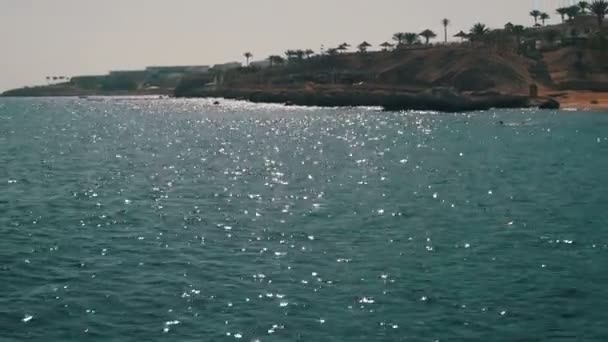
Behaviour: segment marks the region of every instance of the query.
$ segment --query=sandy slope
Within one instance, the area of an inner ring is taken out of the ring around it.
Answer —
[[[561,103],[561,107],[565,109],[593,110],[608,111],[608,92],[575,91],[565,91],[561,92],[544,94],[555,99]]]

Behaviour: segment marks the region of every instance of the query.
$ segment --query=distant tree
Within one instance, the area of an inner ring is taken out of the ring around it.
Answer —
[[[515,25],[510,22],[508,22],[504,27],[505,31],[510,33],[512,32]]]
[[[306,53],[304,50],[299,49],[295,51],[295,56],[298,61],[302,61],[303,60]]]
[[[304,52],[306,56],[307,59],[310,59],[313,54],[314,56],[314,51],[311,49],[308,49],[304,50]]]
[[[529,13],[534,19],[534,25],[537,26],[538,26],[538,20],[541,15],[541,12],[538,10],[534,10]]]
[[[560,7],[562,8],[557,8],[556,12],[561,16],[562,23],[566,22],[565,21],[565,16],[566,16],[568,11],[567,7]]]
[[[519,39],[517,40],[521,40],[521,38],[525,32],[525,27],[522,25],[514,25],[512,29],[512,33]]]
[[[444,43],[448,44],[447,43],[448,41],[448,33],[447,29],[450,23],[450,20],[446,18],[445,18],[441,21],[443,28],[444,26]]]
[[[327,55],[330,56],[335,56],[339,54],[339,52],[337,48],[331,48],[327,50]]]
[[[541,14],[539,18],[541,19],[543,27],[544,26],[546,25],[546,20],[549,20],[550,18],[549,14],[548,14],[544,12],[542,13]]]
[[[514,25],[511,31],[515,36],[517,41],[518,50],[522,49],[521,48],[522,40],[522,36],[524,35],[525,31],[525,27],[522,25]]]
[[[272,67],[276,65],[279,65],[284,64],[285,60],[284,58],[278,55],[272,55],[268,57],[268,61],[270,62],[270,67]]]
[[[297,58],[295,50],[286,50],[285,53],[287,60],[287,61],[292,62]]]
[[[387,51],[391,49],[394,45],[388,42],[383,42],[385,43],[380,44],[380,48],[381,47],[383,51]]]
[[[397,43],[397,47],[398,47],[402,46],[405,40],[405,33],[401,32],[397,32],[399,33],[395,33],[392,38]]]
[[[367,49],[372,46],[371,44],[366,41],[363,42],[357,46],[359,52],[363,53],[367,52]]]
[[[581,9],[577,6],[570,6],[566,8],[566,15],[568,16],[568,20],[573,20],[579,14],[580,10]]]
[[[250,60],[253,56],[254,55],[250,52],[246,52],[242,55],[246,58],[246,66],[249,66],[249,62]]]
[[[585,14],[590,7],[590,6],[589,2],[585,1],[581,1],[576,5],[580,8],[580,12],[583,14]]]
[[[408,46],[409,44],[410,46],[414,44],[419,41],[418,40],[419,34],[411,32],[407,33],[404,33],[404,39]]]
[[[480,39],[481,38],[485,35],[490,32],[489,28],[484,24],[480,23],[476,23],[470,30],[470,37],[474,40]]]
[[[304,50],[299,49],[297,50],[287,50],[285,53],[286,57],[289,62],[293,62],[298,61],[298,62],[303,60],[306,53]]]
[[[425,38],[425,44],[429,45],[430,39],[434,38],[437,36],[432,30],[428,29],[427,29],[423,31],[419,34],[419,35]]]
[[[593,13],[597,18],[598,22],[598,26],[602,26],[605,17],[608,13],[608,2],[604,0],[596,0],[591,3],[590,7],[591,13]]]

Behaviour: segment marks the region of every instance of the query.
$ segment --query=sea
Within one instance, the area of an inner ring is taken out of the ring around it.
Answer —
[[[221,100],[218,106],[208,99],[103,98],[14,99],[0,99],[0,341],[608,341],[608,113],[579,111],[499,110],[459,113],[409,111],[389,112],[376,108],[308,108]]]

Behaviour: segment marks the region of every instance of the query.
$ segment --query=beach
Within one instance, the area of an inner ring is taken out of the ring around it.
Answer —
[[[570,109],[583,110],[604,111],[608,111],[608,92],[578,91],[565,91],[556,93],[554,92],[545,94],[546,96],[551,97],[560,102],[562,108],[567,110]]]

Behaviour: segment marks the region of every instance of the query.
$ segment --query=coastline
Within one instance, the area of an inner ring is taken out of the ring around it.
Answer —
[[[348,88],[340,87],[307,88],[303,89],[259,88],[227,88],[214,90],[204,89],[190,89],[185,92],[177,93],[172,89],[163,89],[128,91],[91,91],[65,87],[60,88],[37,87],[5,92],[0,97],[89,97],[138,96],[161,96],[181,98],[220,98],[242,100],[258,103],[275,103],[291,105],[332,107],[377,106],[390,110],[432,110],[448,112],[457,112],[479,110],[487,110],[493,108],[522,108],[561,109],[569,111],[587,111],[608,112],[608,92],[602,92],[586,90],[561,90],[544,89],[536,99],[522,94],[501,93],[493,91],[460,93],[450,88],[431,88],[427,90],[398,89],[387,87]]]
[[[479,110],[487,110],[493,108],[529,108],[562,109],[568,111],[581,111],[608,112],[608,92],[601,92],[585,90],[542,91],[539,97],[535,99],[519,94],[505,94],[494,92],[482,92],[462,94],[443,88],[436,88],[425,91],[415,91],[379,89],[335,89],[331,90],[289,89],[242,89],[212,90],[194,89],[182,94],[176,94],[170,89],[147,91],[118,91],[108,92],[90,91],[30,92],[26,93],[20,92],[15,94],[4,93],[0,97],[93,97],[136,96],[161,96],[181,98],[218,98],[244,100],[256,103],[275,103],[291,105],[333,107],[376,106],[390,110],[432,110],[448,112],[457,112]]]
[[[599,92],[583,90],[568,90],[564,91],[547,93],[542,95],[554,98],[561,103],[561,107],[566,110],[581,111],[602,111],[608,112],[608,92]]]
[[[184,93],[176,93],[177,98],[219,98],[245,100],[256,103],[280,103],[288,105],[331,107],[375,106],[382,107],[386,110],[428,110],[446,112],[458,112],[482,110],[488,110],[494,108],[529,108],[536,107],[546,109],[560,109],[560,103],[548,97],[532,98],[528,96],[517,94],[507,94],[495,92],[483,92],[461,93],[449,88],[433,88],[423,91],[356,89],[349,89],[339,88],[323,90],[303,89],[224,89],[216,90],[194,89]]]
[[[107,96],[152,96],[156,95],[161,96],[172,96],[174,91],[170,89],[120,90],[110,91],[105,91],[97,89],[93,90],[85,89],[74,87],[64,87],[42,86],[38,87],[22,88],[10,90],[0,94],[0,97],[72,97]]]

